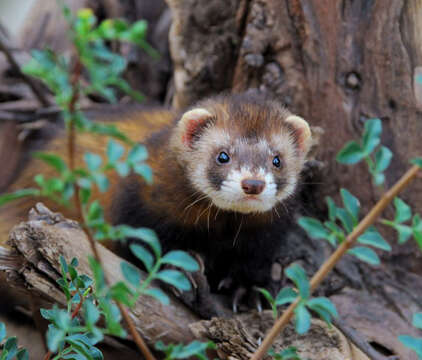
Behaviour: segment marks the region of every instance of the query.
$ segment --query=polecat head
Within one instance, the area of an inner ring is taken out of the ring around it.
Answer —
[[[290,196],[294,191],[308,151],[311,143],[311,133],[307,122],[301,118],[292,114],[277,102],[267,99],[262,95],[245,93],[210,99],[199,103],[189,111],[185,112],[179,120],[171,140],[172,147],[187,172],[187,176],[195,189],[208,197],[216,207],[242,213],[263,212],[270,210],[278,203]]]

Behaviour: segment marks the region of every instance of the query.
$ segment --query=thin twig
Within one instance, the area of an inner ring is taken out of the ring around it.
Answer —
[[[312,278],[310,282],[311,292],[315,290],[339,261],[354,244],[356,240],[367,228],[373,224],[382,212],[400,192],[404,189],[416,178],[420,168],[416,164],[409,169],[389,191],[387,191],[377,203],[346,239],[326,261]],[[250,360],[258,360],[263,358],[278,335],[290,321],[299,302],[299,297],[287,308],[271,329],[257,350]]]
[[[38,100],[43,106],[49,106],[50,104],[44,95],[40,90],[37,84],[29,77],[22,73],[20,67],[12,54],[4,43],[0,36],[0,49],[5,55],[8,61],[14,70],[30,88],[35,96]]]

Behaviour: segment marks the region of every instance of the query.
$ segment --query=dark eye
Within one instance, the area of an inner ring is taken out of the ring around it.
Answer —
[[[274,157],[272,162],[275,167],[280,168],[282,164],[281,160],[280,160],[279,156],[276,156]]]
[[[222,153],[221,151],[217,157],[217,162],[221,164],[227,163],[231,160],[230,159],[229,155],[225,152],[223,151]]]

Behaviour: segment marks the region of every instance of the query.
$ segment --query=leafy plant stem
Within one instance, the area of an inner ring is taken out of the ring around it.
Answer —
[[[315,290],[339,261],[354,244],[357,238],[370,226],[374,223],[382,212],[393,200],[400,192],[404,189],[417,177],[420,167],[415,165],[404,174],[390,190],[386,192],[370,211],[347,237],[346,239],[326,261],[314,275],[310,282],[311,292]],[[251,360],[258,360],[264,357],[277,336],[285,327],[289,322],[294,314],[295,309],[301,300],[297,299],[286,309],[282,315],[276,322],[257,350],[253,355]]]
[[[120,302],[116,301],[116,303],[128,327],[134,341],[146,360],[155,360],[155,358],[142,338],[136,328],[127,310]],[[82,64],[78,56],[73,69],[71,81],[72,89],[72,96],[69,105],[69,111],[72,116],[76,110],[76,105],[79,98],[79,80],[82,70]],[[75,125],[72,117],[70,119],[68,135],[68,150],[69,168],[72,173],[75,168],[75,142],[76,136],[75,129]],[[89,241],[89,243],[95,259],[101,266],[104,269],[100,254],[99,253],[93,236],[90,230],[87,226],[83,225],[83,229]],[[80,223],[82,224],[86,224],[82,206],[79,195],[80,190],[78,184],[75,183],[75,193],[74,197]],[[104,278],[107,285],[111,285],[106,273],[104,271]]]

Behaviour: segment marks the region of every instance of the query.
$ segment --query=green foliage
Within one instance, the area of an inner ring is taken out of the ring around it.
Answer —
[[[401,335],[397,338],[403,343],[403,345],[412,350],[416,353],[419,359],[420,360],[422,360],[422,338],[419,338],[408,335]],[[422,329],[422,313],[415,313],[413,316],[413,326],[419,329]]]
[[[10,360],[14,359],[21,360],[29,360],[28,350],[22,348],[18,348],[18,343],[16,337],[12,337],[6,338],[7,334],[5,324],[0,321],[0,343],[4,341],[4,343],[2,346],[2,350],[0,353],[0,360]]]
[[[179,344],[172,344],[166,345],[160,341],[155,344],[156,350],[163,352],[165,355],[164,360],[177,359],[197,358],[203,360],[208,359],[206,352],[207,349],[215,349],[216,347],[213,342],[206,342],[194,341],[187,345]]]
[[[336,246],[339,242],[341,244],[359,223],[360,203],[358,199],[345,189],[341,189],[340,192],[344,208],[338,207],[330,197],[326,198],[328,210],[328,220],[323,223],[316,219],[308,217],[303,217],[299,219],[298,223],[307,233],[311,238],[327,240],[331,245]],[[391,251],[391,247],[374,226],[370,226],[361,236],[358,237],[357,242],[364,246],[358,246],[348,251],[348,253],[372,265],[378,265],[380,262],[378,255],[371,249],[366,246],[372,246],[381,250],[387,251]]]
[[[369,119],[365,124],[363,136],[360,142],[354,141],[348,142],[340,151],[337,156],[337,161],[343,164],[347,164],[351,165],[359,162],[365,160],[368,166],[369,170],[373,177],[374,184],[378,186],[383,184],[385,180],[384,172],[390,164],[393,154],[387,147],[381,146],[378,148],[382,131],[382,124],[380,119]]]
[[[311,298],[310,295],[310,284],[307,276],[303,268],[297,264],[293,264],[286,269],[285,272],[286,276],[293,282],[298,290],[298,292],[289,287],[286,287],[281,290],[274,299],[270,292],[261,288],[257,289],[265,298],[269,303],[272,309],[274,318],[277,318],[278,314],[277,307],[283,305],[290,304],[298,299],[298,304],[294,310],[295,316],[295,330],[300,334],[304,334],[309,330],[311,322],[311,316],[309,309],[315,312],[320,317],[330,325],[332,317],[338,317],[337,312],[335,307],[328,298],[321,297]]]

